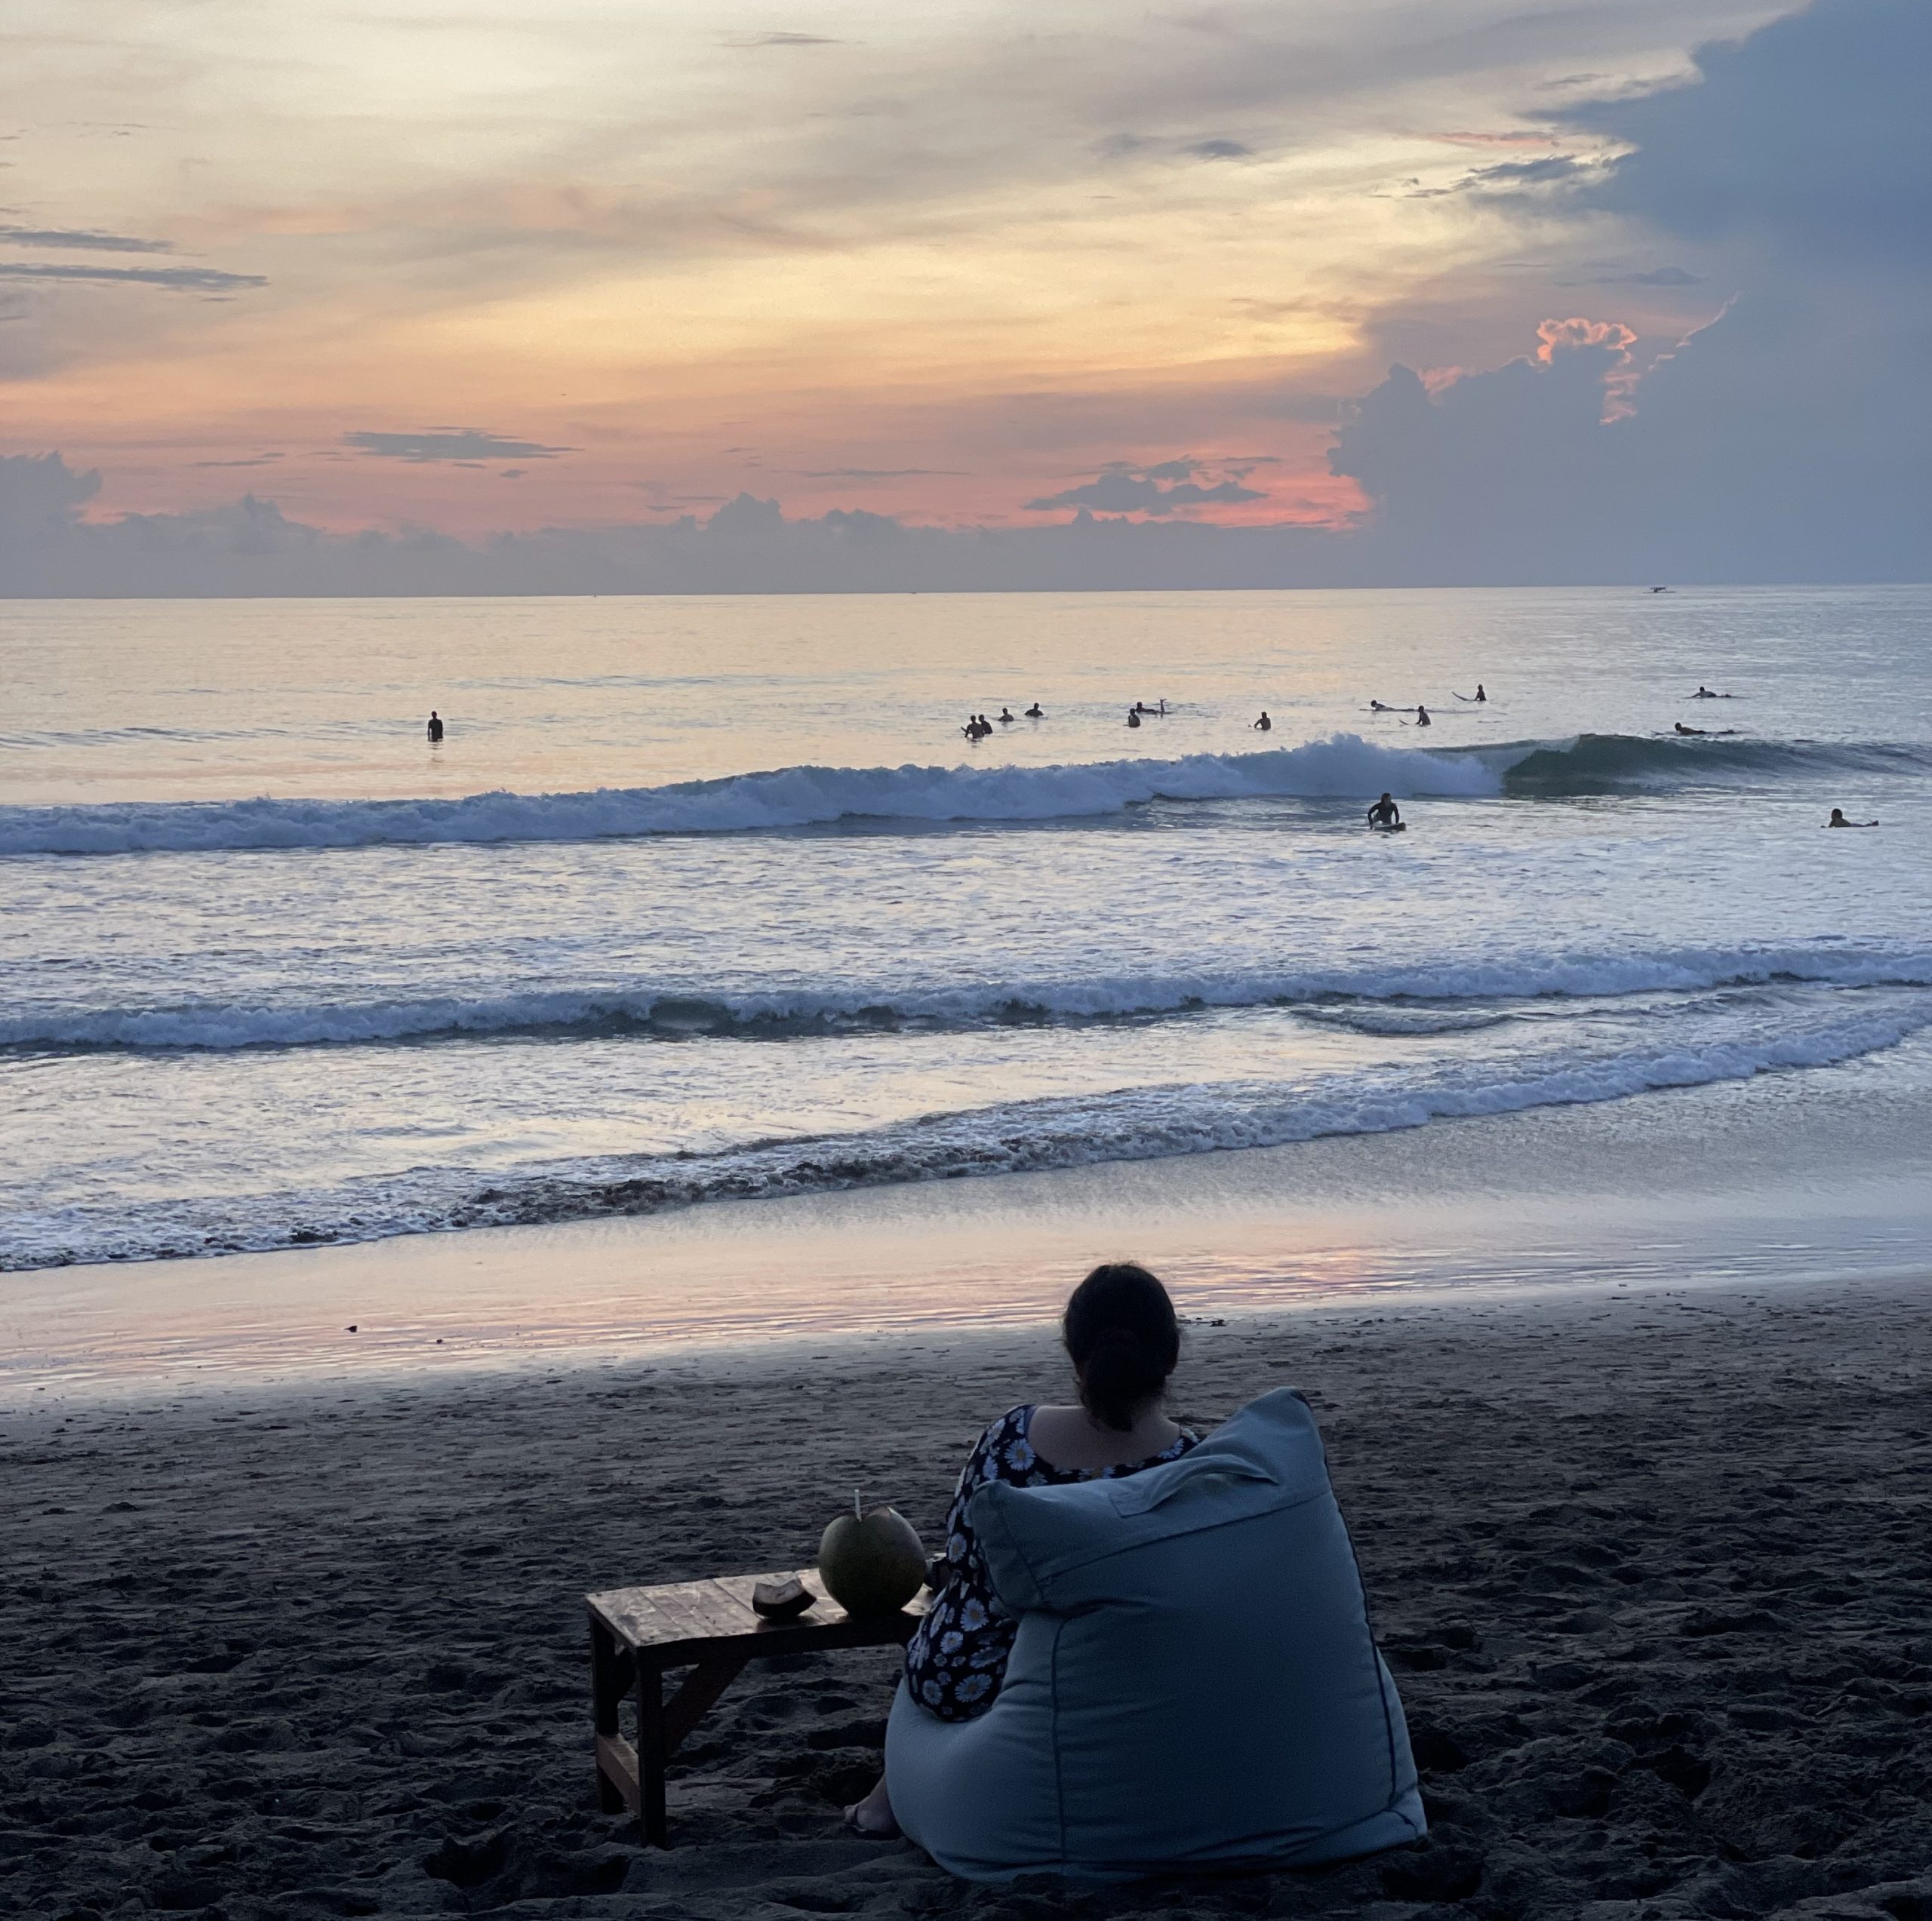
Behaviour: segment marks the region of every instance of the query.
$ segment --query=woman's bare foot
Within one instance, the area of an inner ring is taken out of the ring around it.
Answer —
[[[893,1810],[884,1775],[865,1799],[844,1809],[844,1824],[849,1830],[861,1838],[881,1840],[897,1838],[901,1832]]]

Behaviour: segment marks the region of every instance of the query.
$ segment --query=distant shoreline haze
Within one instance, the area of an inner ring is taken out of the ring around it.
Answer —
[[[1391,515],[1354,529],[1136,521],[1081,512],[1072,521],[1028,528],[924,527],[865,512],[790,519],[777,502],[743,494],[704,520],[497,533],[470,542],[429,529],[336,533],[286,517],[275,503],[251,496],[211,512],[85,521],[82,513],[98,481],[54,456],[0,457],[0,600],[1185,591],[1411,587],[1884,585],[1932,580],[1932,545],[1909,531],[1900,509],[1847,540],[1811,521],[1773,542],[1758,527],[1694,539],[1681,521],[1611,541],[1587,515],[1526,539],[1519,519],[1499,520],[1487,539],[1467,529],[1455,541],[1412,532]]]

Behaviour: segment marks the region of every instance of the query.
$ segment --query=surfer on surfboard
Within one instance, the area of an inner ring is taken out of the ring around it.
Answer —
[[[1367,813],[1367,825],[1373,830],[1387,831],[1401,831],[1404,826],[1398,807],[1389,792],[1385,791]]]

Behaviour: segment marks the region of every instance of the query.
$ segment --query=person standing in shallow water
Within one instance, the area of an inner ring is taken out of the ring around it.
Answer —
[[[943,1721],[966,1721],[987,1711],[998,1695],[1019,1625],[1001,1609],[967,1509],[977,1490],[995,1480],[1022,1486],[1046,1486],[1126,1477],[1182,1456],[1198,1444],[1198,1437],[1168,1418],[1161,1405],[1180,1351],[1178,1321],[1166,1289],[1150,1271],[1134,1262],[1098,1266],[1069,1296],[1063,1320],[1063,1340],[1075,1375],[1077,1405],[1015,1406],[985,1429],[961,1474],[946,1520],[945,1576],[906,1651],[904,1679],[912,1701]],[[844,1809],[846,1826],[864,1838],[890,1839],[899,1832],[883,1776],[866,1799]]]
[[[438,744],[443,740],[445,734],[445,725],[436,711],[432,709],[426,725],[426,739],[430,744]]]

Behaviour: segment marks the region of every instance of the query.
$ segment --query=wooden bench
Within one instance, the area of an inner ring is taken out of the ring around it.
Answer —
[[[588,1595],[596,1768],[600,1807],[613,1814],[627,1807],[638,1816],[648,1843],[668,1846],[665,1788],[667,1761],[746,1664],[753,1659],[838,1649],[904,1644],[918,1624],[929,1598],[924,1592],[900,1613],[854,1618],[827,1597],[814,1570],[801,1570],[796,1577],[817,1597],[807,1612],[789,1621],[766,1621],[753,1612],[750,1599],[756,1581],[786,1576],[748,1575],[668,1585],[621,1589]],[[635,1689],[638,1736],[635,1747],[622,1737],[620,1715],[624,1696]],[[667,1699],[663,1686],[666,1671],[684,1667],[694,1670]]]

